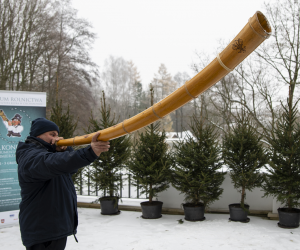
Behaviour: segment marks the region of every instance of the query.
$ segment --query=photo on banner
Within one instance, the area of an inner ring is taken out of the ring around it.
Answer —
[[[46,93],[40,92],[7,91],[1,90],[0,93],[0,226],[18,222],[18,216],[19,204],[21,200],[20,191],[18,180],[17,166],[15,154],[19,141],[23,141],[24,142],[29,134],[32,121],[37,118],[46,116]]]

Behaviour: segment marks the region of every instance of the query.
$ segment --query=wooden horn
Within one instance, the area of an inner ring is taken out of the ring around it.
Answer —
[[[266,39],[271,35],[271,27],[267,19],[261,12],[257,11],[249,20],[248,22],[236,37],[232,41],[213,61],[194,77],[172,93],[151,107],[129,119],[127,119],[117,125],[98,131],[100,133],[98,140],[106,141],[117,138],[135,131],[156,121],[162,118],[168,114],[184,105],[208,89],[223,78],[247,57],[251,53]],[[68,146],[88,144],[91,143],[92,137],[96,132],[93,133],[68,139],[60,140],[57,143],[58,146]]]

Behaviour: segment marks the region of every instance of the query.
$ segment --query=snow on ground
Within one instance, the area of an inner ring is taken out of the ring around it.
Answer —
[[[179,224],[177,220],[184,219],[183,215],[167,215],[163,214],[161,219],[148,220],[141,218],[141,212],[122,211],[120,215],[110,216],[105,216],[100,214],[100,209],[78,208],[79,216],[79,224],[77,236],[79,243],[76,243],[73,236],[68,237],[67,250],[155,250],[176,250],[213,249],[230,250],[235,249],[252,250],[256,249],[259,250],[286,249],[295,250],[300,249],[300,228],[294,229],[282,229],[277,226],[278,221],[253,216],[249,216],[250,223],[228,222],[229,214],[205,214],[206,220],[201,222],[190,222],[183,220],[184,224]],[[0,228],[0,250],[24,250],[21,240],[18,226],[14,225],[6,228]]]

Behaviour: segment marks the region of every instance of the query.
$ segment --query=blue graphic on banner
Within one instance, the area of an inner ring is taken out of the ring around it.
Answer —
[[[32,107],[4,106],[0,106],[0,212],[15,210],[19,210],[19,204],[21,200],[20,195],[20,189],[18,181],[17,166],[15,155],[15,153],[19,141],[25,141],[29,134],[32,120],[33,120],[39,117],[45,117],[46,111],[46,107]]]

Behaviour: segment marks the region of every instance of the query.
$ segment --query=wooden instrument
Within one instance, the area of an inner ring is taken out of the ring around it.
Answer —
[[[219,81],[235,68],[239,64],[251,53],[266,39],[271,35],[271,28],[268,21],[264,15],[258,11],[251,17],[246,25],[232,41],[213,61],[194,77],[168,96],[151,107],[133,117],[122,122],[114,126],[101,130],[98,140],[105,141],[117,138],[135,131],[156,121],[162,118],[171,112],[179,108],[198,96]],[[85,135],[68,139],[61,140],[57,142],[57,146],[68,146],[88,144],[91,143],[91,139],[96,132]]]

